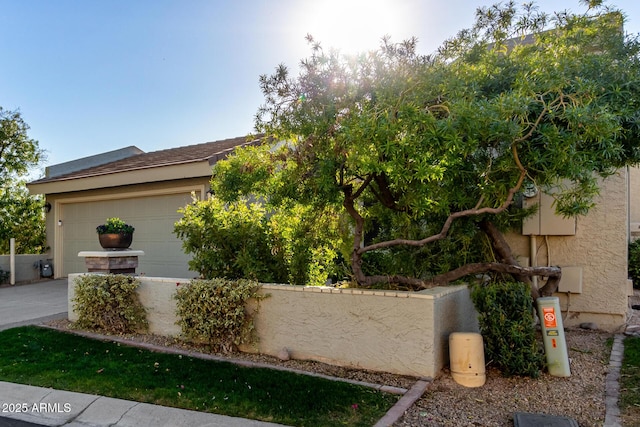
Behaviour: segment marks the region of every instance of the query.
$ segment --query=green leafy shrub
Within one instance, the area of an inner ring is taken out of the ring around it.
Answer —
[[[506,376],[521,375],[537,378],[544,364],[544,356],[537,341],[534,324],[532,299],[527,285],[519,282],[500,282],[483,285],[476,285],[472,290],[471,297],[475,306],[479,313],[480,328],[485,342],[485,353],[488,361],[494,363],[502,372]]]
[[[339,215],[329,209],[318,209],[293,203],[278,210],[269,210],[266,205],[251,202],[246,197],[227,203],[215,196],[208,200],[193,202],[179,211],[184,215],[174,226],[174,232],[182,240],[185,252],[192,255],[190,269],[199,273],[202,278],[211,279],[222,277],[229,279],[250,279],[265,283],[289,283],[297,285],[324,285],[329,277],[343,277],[337,262],[342,242]]]
[[[640,289],[640,239],[630,242],[628,249],[628,277],[632,279],[634,288]]]
[[[272,252],[279,254],[283,257],[287,273],[288,283],[296,285],[318,286],[325,285],[329,278],[340,280],[345,277],[346,272],[340,262],[341,256],[348,256],[351,245],[345,245],[343,237],[345,225],[341,223],[340,214],[333,209],[321,208],[293,203],[289,206],[275,210],[269,215],[267,227],[270,238]]]
[[[253,342],[252,333],[254,329],[253,318],[246,306],[249,299],[259,300],[265,297],[257,294],[261,286],[258,282],[243,279],[239,280],[213,279],[211,280],[195,280],[184,286],[179,288],[175,295],[177,302],[177,308],[176,313],[179,319],[176,323],[180,326],[184,336],[195,341],[203,341],[208,343],[214,351],[231,352],[236,350],[239,345]]]
[[[77,278],[75,284],[74,309],[78,317],[77,325],[82,328],[99,329],[114,333],[127,333],[148,330],[148,325],[145,309],[140,302],[136,290],[140,283],[137,279],[131,276],[109,274],[107,275],[84,275]]]
[[[131,234],[135,231],[134,227],[130,225],[125,223],[122,219],[116,217],[108,218],[105,223],[96,227],[97,234]]]
[[[192,254],[192,259],[189,263],[191,270],[199,272],[204,279],[223,277],[230,279],[250,279],[265,282],[283,282],[286,278],[286,270],[282,258],[273,254],[269,245],[269,238],[265,225],[265,210],[260,205],[240,202],[226,204],[215,198],[203,201],[195,201],[181,210],[183,217],[175,225],[174,229],[177,236],[183,240],[183,247],[187,253]]]

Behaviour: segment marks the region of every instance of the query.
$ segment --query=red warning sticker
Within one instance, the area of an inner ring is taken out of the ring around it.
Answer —
[[[543,311],[544,325],[547,328],[556,328],[557,326],[557,321],[555,312],[554,307],[543,307]]]

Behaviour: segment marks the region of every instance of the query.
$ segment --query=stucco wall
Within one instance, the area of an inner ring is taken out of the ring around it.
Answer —
[[[629,216],[631,237],[634,239],[640,238],[640,168],[636,167],[631,167],[629,170]]]
[[[44,254],[34,255],[36,254],[19,254],[15,256],[15,279],[16,283],[24,283],[36,281],[40,279],[40,275],[39,262],[41,261],[46,262],[50,255]],[[0,269],[6,272],[10,272],[10,255],[0,255]]]
[[[292,358],[314,360],[332,364],[413,376],[434,377],[448,362],[448,336],[452,331],[478,332],[477,314],[469,297],[467,286],[441,287],[417,293],[289,286],[285,285],[264,285],[261,292],[271,295],[266,299],[262,300],[255,321],[258,344],[244,346],[241,350],[277,356],[285,347]],[[189,282],[185,279],[140,277],[139,297],[147,309],[151,333],[174,336],[181,334],[176,323],[174,295],[177,287]],[[71,274],[69,278],[69,319],[77,320],[73,309],[74,281],[78,274]]]
[[[596,205],[587,216],[578,218],[575,236],[547,236],[548,248],[543,236],[536,237],[536,246],[538,250],[537,265],[557,265],[561,267],[574,266],[582,268],[582,294],[573,294],[558,293],[565,320],[565,326],[576,326],[583,322],[596,322],[600,328],[612,331],[618,330],[624,326],[628,310],[628,297],[630,285],[627,279],[627,247],[628,243],[627,178],[626,170],[622,170],[601,183],[601,194],[596,200]],[[510,233],[507,238],[515,253],[522,257],[530,258],[530,237]]]

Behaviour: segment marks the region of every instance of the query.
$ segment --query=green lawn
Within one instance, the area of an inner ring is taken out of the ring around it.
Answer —
[[[640,337],[627,337],[624,341],[624,355],[621,370],[620,388],[621,392],[619,402],[621,411],[625,420],[636,420],[629,423],[627,422],[623,425],[635,425],[640,419]]]
[[[274,370],[242,367],[229,363],[208,361],[184,356],[152,352],[111,342],[98,341],[67,333],[30,326],[0,331],[0,380],[5,381],[81,392],[182,408],[274,422],[298,426],[371,426],[396,402],[399,397],[356,385]]]

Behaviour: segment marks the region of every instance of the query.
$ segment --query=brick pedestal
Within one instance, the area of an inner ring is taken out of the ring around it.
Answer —
[[[78,257],[84,257],[86,266],[89,272],[93,272],[117,274],[134,274],[138,264],[138,257],[144,255],[144,251],[136,250],[127,249],[123,250],[87,251],[82,251],[78,253]]]

